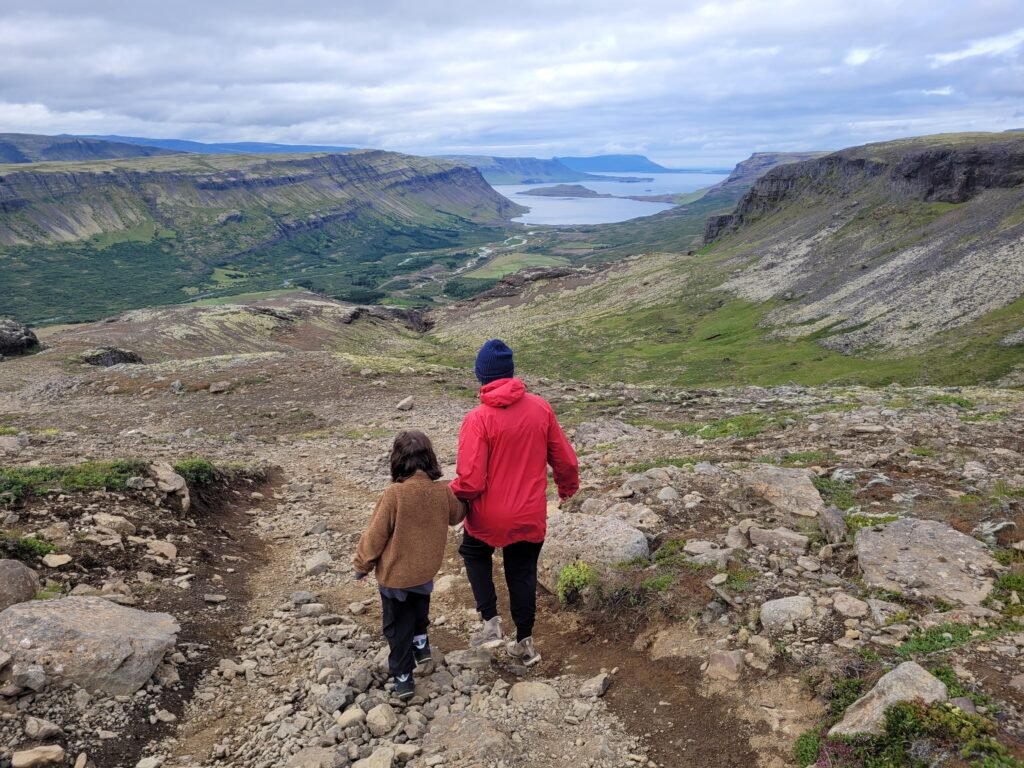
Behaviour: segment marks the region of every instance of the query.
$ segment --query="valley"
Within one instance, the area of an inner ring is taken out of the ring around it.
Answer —
[[[516,226],[519,207],[495,192],[473,166],[375,151],[328,155],[194,155],[9,165],[0,169],[1,310],[42,325],[0,322],[0,711],[0,765],[162,768],[554,768],[573,764],[595,768],[1018,768],[1024,760],[1024,216],[1024,136],[959,133],[855,147],[835,153],[756,154],[719,183],[679,198],[664,213],[607,225]],[[387,477],[387,450],[399,429],[426,430],[450,479],[462,416],[478,402],[472,363],[482,340],[504,338],[529,389],[549,399],[581,460],[581,492],[563,505],[551,498],[541,560],[537,667],[526,669],[503,651],[469,651],[468,638],[479,626],[453,529],[432,600],[434,662],[418,672],[415,697],[399,702],[387,678],[377,590],[352,578],[351,553]]]

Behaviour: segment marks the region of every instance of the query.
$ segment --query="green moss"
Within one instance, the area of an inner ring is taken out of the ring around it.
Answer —
[[[866,683],[862,678],[846,678],[835,681],[829,703],[829,712],[837,718],[841,717],[848,707],[865,693]]]
[[[642,590],[654,592],[663,592],[668,590],[672,585],[674,581],[672,574],[663,574],[658,576],[654,576],[643,580],[640,585]]]
[[[817,728],[805,732],[798,737],[793,749],[793,753],[795,764],[801,768],[815,764],[818,760],[821,744],[822,728]]]
[[[9,505],[30,497],[53,491],[63,491],[67,492],[101,490],[125,490],[128,478],[145,474],[147,467],[146,463],[138,460],[117,460],[119,461],[87,462],[78,465],[16,468],[0,468],[0,505]]]
[[[597,575],[593,568],[583,561],[578,561],[562,568],[559,573],[556,585],[556,593],[560,601],[564,604],[574,602],[586,588],[595,584],[597,580]]]
[[[20,537],[10,537],[0,533],[0,555],[7,558],[28,561],[33,561],[57,550],[56,546],[45,539],[32,536]]]
[[[842,510],[846,510],[856,506],[856,486],[852,483],[834,480],[828,477],[814,478],[813,482],[825,502],[833,505]]]
[[[863,528],[878,525],[883,525],[900,519],[898,515],[880,515],[852,514],[845,517],[848,531],[850,536],[854,537],[857,531]]]
[[[916,456],[923,457],[932,457],[936,456],[938,452],[934,449],[923,446],[917,446],[911,449],[911,453]]]
[[[0,426],[0,436],[14,436],[19,434],[19,429],[14,427]]]
[[[932,404],[955,406],[965,410],[972,410],[977,406],[974,402],[961,396],[944,394],[942,395],[934,395],[928,398],[928,402]]]
[[[996,627],[980,628],[970,625],[949,623],[923,630],[918,630],[894,651],[897,655],[907,658],[930,654],[962,646],[972,642],[989,640],[1011,630],[1011,627]]]
[[[747,413],[728,417],[705,423],[680,423],[667,421],[638,419],[633,421],[634,424],[641,424],[669,431],[678,431],[687,435],[695,435],[705,439],[732,438],[751,438],[771,429],[780,427],[787,418],[791,418],[790,414],[782,413],[769,414],[761,413]]]
[[[733,571],[729,571],[725,585],[729,590],[740,592],[747,591],[752,588],[753,584],[760,575],[760,572],[752,569],[740,569]]]
[[[650,469],[672,466],[681,468],[687,466],[691,466],[699,460],[692,457],[687,458],[677,457],[671,458],[660,458],[647,461],[634,463],[627,465],[623,468],[624,471],[633,474],[645,472]]]
[[[203,457],[194,456],[180,461],[173,465],[174,471],[183,477],[190,488],[198,488],[212,483],[218,476],[218,472],[213,463]]]
[[[654,561],[660,565],[669,565],[674,564],[683,556],[683,552],[686,542],[682,537],[675,539],[671,539],[663,543],[654,554]]]

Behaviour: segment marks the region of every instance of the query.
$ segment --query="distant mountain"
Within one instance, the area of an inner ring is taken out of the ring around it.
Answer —
[[[494,185],[558,183],[577,181],[645,181],[650,179],[627,177],[606,177],[573,170],[555,159],[548,160],[529,157],[510,158],[506,157],[467,155],[445,155],[438,158],[463,163],[477,168],[487,181]]]
[[[283,154],[325,152],[335,153],[353,151],[355,147],[324,145],[296,145],[256,142],[208,143],[177,139],[156,139],[140,137],[129,137],[113,135],[99,135],[86,137],[140,146],[154,147],[172,151],[203,154]]]
[[[58,136],[12,133],[2,133],[0,137],[0,163],[27,163],[47,161],[80,161],[153,156],[175,154],[172,150],[164,148],[142,147],[129,143],[89,138],[62,135]]]
[[[553,158],[572,170],[585,173],[598,172],[629,173],[635,172],[648,173],[728,173],[729,169],[701,168],[673,169],[662,166],[641,155],[627,155],[614,154],[583,157],[559,157]]]

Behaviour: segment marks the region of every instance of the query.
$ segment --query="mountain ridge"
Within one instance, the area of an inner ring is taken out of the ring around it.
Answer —
[[[104,140],[93,138],[62,135],[54,136],[35,134],[11,133],[0,133],[0,164],[20,163],[82,161],[124,158],[162,156],[176,153],[168,149],[140,147],[129,143]]]

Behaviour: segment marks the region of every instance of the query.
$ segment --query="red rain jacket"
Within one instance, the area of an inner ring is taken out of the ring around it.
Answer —
[[[457,461],[457,477],[449,485],[457,497],[470,503],[464,526],[469,535],[493,547],[502,547],[521,541],[542,543],[546,535],[547,487],[547,464],[551,465],[559,496],[564,499],[573,495],[579,488],[578,462],[574,451],[564,434],[551,407],[543,398],[526,392],[525,384],[517,378],[506,378],[484,385],[480,392],[481,405],[468,413],[460,430]]]

